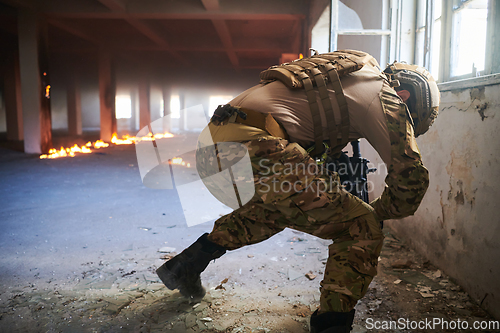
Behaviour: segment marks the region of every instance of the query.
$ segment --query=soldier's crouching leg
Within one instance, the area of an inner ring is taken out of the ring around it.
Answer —
[[[277,220],[282,220],[283,218],[280,213],[273,209],[271,205],[267,205],[257,201],[252,200],[240,208],[229,214],[222,217],[215,222],[214,227],[208,238],[213,242],[229,250],[233,250],[244,246],[254,244],[265,240],[278,233],[284,229],[284,226],[280,226]]]
[[[332,312],[348,312],[352,310],[358,301],[366,294],[369,285],[373,278],[377,273],[378,258],[383,244],[383,235],[379,224],[372,213],[368,213],[354,219],[349,227],[348,231],[341,237],[335,239],[333,244],[329,245],[329,256],[325,270],[324,280],[321,283],[321,295],[319,313]]]

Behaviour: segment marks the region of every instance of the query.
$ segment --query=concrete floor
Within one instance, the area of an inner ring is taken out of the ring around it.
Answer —
[[[230,252],[209,266],[201,277],[209,292],[200,304],[191,304],[177,293],[163,288],[154,272],[168,257],[188,246],[203,233],[211,230],[214,221],[187,227],[177,193],[173,190],[150,190],[141,184],[134,146],[114,146],[99,151],[95,154],[52,160],[40,160],[36,157],[0,148],[0,228],[0,332],[193,332],[307,332],[308,318],[318,305],[319,289],[329,242],[289,229],[262,243]],[[415,332],[407,328],[368,330],[368,320],[396,320],[400,318],[419,320],[438,318],[449,320],[492,320],[464,291],[386,230],[387,236],[379,267],[379,272],[364,299],[358,303],[354,332]],[[172,138],[172,154],[192,143],[195,136],[189,135]],[[170,247],[174,253],[158,253],[162,247]],[[214,209],[199,202],[199,210]],[[312,281],[304,275],[309,272],[316,276]],[[470,330],[437,330],[462,333]]]

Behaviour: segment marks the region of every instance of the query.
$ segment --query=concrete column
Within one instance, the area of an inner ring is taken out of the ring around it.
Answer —
[[[47,26],[39,18],[35,12],[19,8],[18,21],[19,56],[21,87],[24,141],[24,149],[26,153],[46,153],[52,146],[50,103],[50,92],[47,49]]]
[[[23,140],[23,120],[22,101],[21,86],[19,62],[19,58],[17,54],[11,56],[6,67],[5,68],[6,70],[4,78],[4,94],[6,113],[7,137],[8,140],[14,140],[19,141]]]
[[[79,80],[78,74],[75,73],[68,81],[67,86],[67,99],[68,121],[68,131],[70,135],[81,135],[82,133],[81,103],[81,96]]]
[[[163,129],[164,133],[167,132],[171,133],[171,111],[170,107],[171,95],[171,91],[168,87],[163,87],[162,91],[164,107],[163,120]]]
[[[112,70],[111,56],[109,52],[101,50],[99,54],[99,88],[100,110],[100,136],[101,140],[108,142],[111,140],[113,133],[116,133],[115,97],[115,85],[114,76]]]
[[[133,88],[130,93],[131,105],[131,111],[130,126],[130,130],[132,134],[136,134],[135,133],[138,129],[137,122],[138,116],[137,95],[137,91]]]
[[[138,93],[139,97],[140,123],[140,130],[144,127],[149,125],[151,121],[150,102],[150,82],[145,73],[141,73],[139,80]]]
[[[187,117],[185,107],[185,97],[184,93],[179,93],[180,110],[179,129],[181,131],[186,131],[187,129]]]

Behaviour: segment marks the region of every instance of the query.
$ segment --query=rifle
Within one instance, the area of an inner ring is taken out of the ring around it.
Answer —
[[[365,202],[369,203],[367,183],[367,174],[376,171],[376,168],[368,168],[369,161],[361,156],[359,143],[359,139],[351,142],[353,153],[352,157],[348,156],[346,152],[342,151],[339,157],[335,159],[327,156],[326,163],[327,169],[336,173],[340,176],[341,184],[346,188],[344,189]]]

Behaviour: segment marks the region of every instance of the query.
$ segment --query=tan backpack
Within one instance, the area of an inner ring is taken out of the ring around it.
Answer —
[[[291,89],[305,89],[314,125],[315,149],[309,154],[316,157],[324,152],[321,118],[314,88],[318,90],[327,122],[329,139],[331,147],[348,144],[350,130],[348,107],[339,78],[360,69],[366,64],[371,64],[378,67],[378,64],[374,58],[365,52],[350,50],[342,50],[323,54],[317,54],[310,57],[296,60],[292,62],[274,66],[260,73],[261,82],[268,82],[279,80]],[[331,101],[327,89],[328,83],[335,92],[341,115],[341,123],[336,125]],[[340,142],[338,139],[339,127],[341,135]]]

